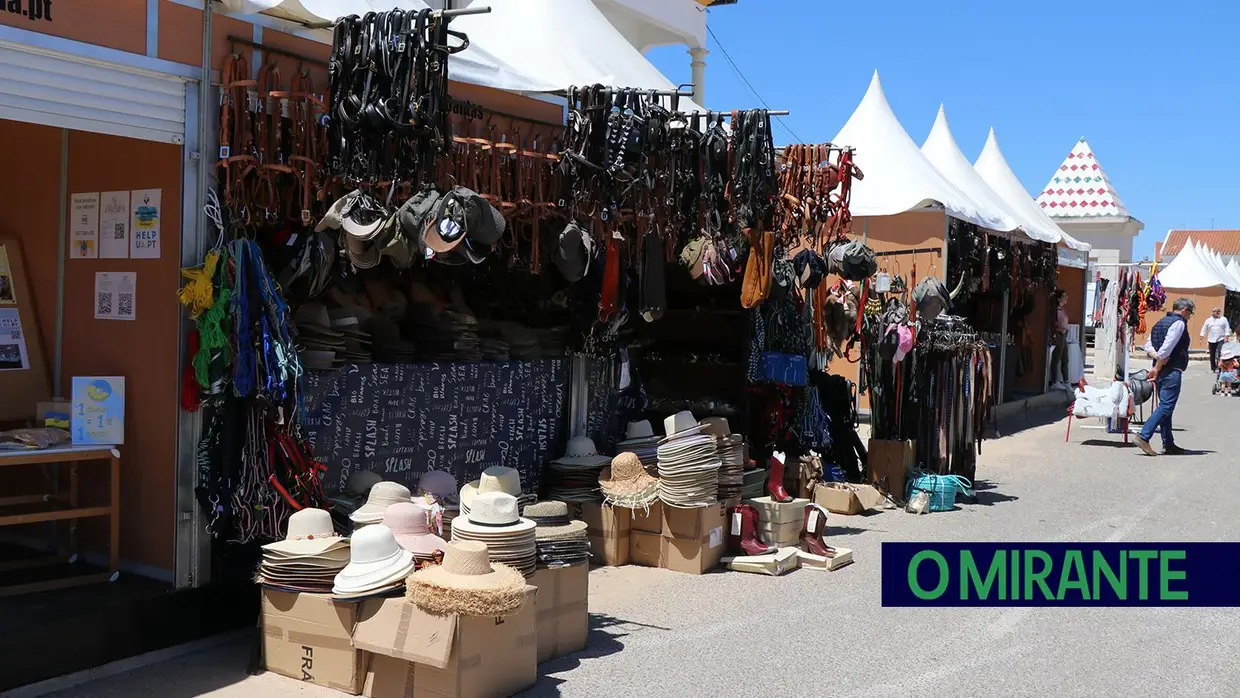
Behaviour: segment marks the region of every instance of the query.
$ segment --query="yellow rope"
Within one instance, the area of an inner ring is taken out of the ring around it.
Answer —
[[[180,302],[187,307],[191,319],[197,319],[214,305],[214,289],[212,280],[215,275],[216,267],[220,258],[219,252],[213,249],[207,253],[203,265],[192,268],[184,268],[180,271],[187,282],[178,292]]]

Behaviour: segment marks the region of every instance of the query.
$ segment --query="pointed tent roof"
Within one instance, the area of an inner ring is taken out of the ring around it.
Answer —
[[[1003,213],[975,201],[946,179],[921,152],[898,121],[886,99],[876,70],[864,97],[832,142],[857,148],[857,162],[864,174],[864,179],[853,182],[850,206],[853,216],[887,216],[941,204],[949,215],[994,230],[1010,230],[1012,226]]]
[[[1187,244],[1184,249],[1165,269],[1160,271],[1158,277],[1164,287],[1176,289],[1191,289],[1208,288],[1221,285],[1230,290],[1240,289],[1231,279],[1221,277],[1212,265],[1205,259],[1195,245]]]
[[[1130,217],[1128,210],[1118,195],[1088,142],[1083,136],[1072,149],[1049,182],[1037,198],[1038,204],[1053,218]]]
[[[985,183],[960,150],[954,138],[946,117],[944,107],[940,105],[933,127],[920,150],[946,178],[973,199],[998,211],[1002,214],[1008,226],[1000,230],[1008,231],[1020,228],[1030,239],[1056,244],[1060,238],[1027,221],[1007,204],[1000,195]]]
[[[1199,252],[1210,264],[1218,274],[1220,278],[1230,281],[1238,288],[1240,288],[1240,280],[1228,270],[1227,266],[1222,260],[1221,256],[1212,250],[1202,242],[1197,243]]]
[[[987,140],[981,153],[973,166],[982,179],[1031,225],[1036,227],[1045,233],[1055,235],[1069,248],[1080,251],[1089,251],[1091,246],[1068,235],[1036,204],[1009,166],[998,144],[994,129],[990,128]]]
[[[1235,277],[1240,281],[1240,266],[1234,258],[1228,262],[1227,267],[1228,271]]]

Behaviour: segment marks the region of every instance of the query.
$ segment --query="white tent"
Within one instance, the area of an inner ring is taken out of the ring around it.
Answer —
[[[1039,229],[1043,235],[1052,235],[1056,241],[1061,241],[1070,248],[1079,251],[1089,251],[1091,246],[1068,235],[1037,205],[1011,169],[1001,151],[993,127],[989,133],[983,150],[974,164],[974,168],[985,182],[1015,210],[1021,214],[1021,221],[1028,221],[1030,225]]]
[[[1204,255],[1207,260],[1218,273],[1220,277],[1233,283],[1238,288],[1240,288],[1240,278],[1238,278],[1228,270],[1227,265],[1222,261],[1222,257],[1212,250],[1203,243],[1198,243],[1198,251]]]
[[[449,59],[449,76],[455,80],[516,92],[550,92],[576,85],[601,84],[616,87],[669,90],[676,87],[622,36],[591,0],[467,0],[453,5],[458,9],[474,5],[490,6],[489,14],[459,16],[452,20],[451,28],[466,33],[470,47]],[[417,10],[428,7],[424,0],[224,0],[225,6],[239,13],[261,12],[298,21],[329,21],[353,14],[394,9]],[[685,111],[703,110],[689,99],[681,99],[680,108]]]
[[[1227,278],[1222,277],[1211,262],[1206,259],[1190,239],[1186,243],[1183,249],[1166,268],[1160,270],[1158,277],[1165,288],[1180,289],[1197,289],[1223,286],[1229,290],[1240,290],[1240,286]]]
[[[1234,276],[1238,279],[1240,279],[1240,265],[1234,258],[1228,262],[1227,267],[1228,271]]]
[[[921,147],[921,151],[940,173],[972,199],[998,212],[1004,221],[1004,228],[997,229],[1005,232],[1023,228],[1023,232],[1032,239],[1053,243],[1058,241],[1033,226],[1025,225],[1018,214],[1010,208],[1006,202],[983,181],[960,150],[954,138],[941,105],[930,133]]]
[[[887,216],[930,207],[939,204],[952,216],[992,230],[1012,230],[1012,221],[1000,211],[975,201],[953,184],[925,157],[900,124],[886,100],[876,71],[867,92],[849,119],[832,141],[838,145],[856,147],[857,161],[865,177],[853,183],[850,208],[853,216]]]

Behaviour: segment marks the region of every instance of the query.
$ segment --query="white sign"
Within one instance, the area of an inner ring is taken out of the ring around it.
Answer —
[[[149,190],[135,190],[131,192],[132,226],[130,233],[130,258],[156,259],[160,257],[160,245],[161,189],[151,189]]]
[[[128,258],[130,250],[129,237],[130,215],[130,194],[127,190],[120,192],[105,192],[101,194],[99,246],[99,257],[107,259]]]
[[[29,360],[18,309],[14,308],[2,308],[0,312],[0,371],[25,370],[30,368]]]
[[[95,320],[136,320],[136,272],[96,272],[94,300],[95,304],[94,315]]]
[[[71,440],[74,445],[119,445],[124,443],[124,423],[125,379],[121,377],[76,377],[72,377],[71,397]]]
[[[99,257],[99,251],[100,193],[78,193],[71,196],[70,247],[69,255],[71,259],[93,259]]]

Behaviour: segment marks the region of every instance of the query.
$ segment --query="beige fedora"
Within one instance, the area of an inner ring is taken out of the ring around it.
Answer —
[[[365,504],[352,513],[350,517],[355,523],[372,524],[381,522],[385,511],[389,505],[401,502],[412,502],[412,496],[408,488],[401,484],[388,481],[383,481],[373,485],[370,490]]]
[[[477,495],[490,492],[501,492],[518,498],[522,493],[520,475],[518,471],[512,468],[501,466],[493,466],[484,470],[479,479],[468,483],[460,489],[460,504],[462,512],[466,514]]]

